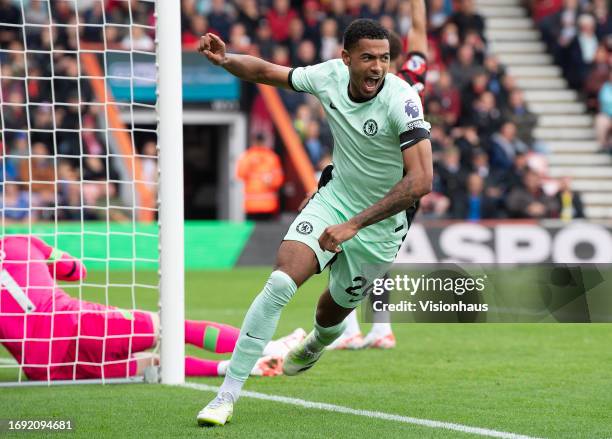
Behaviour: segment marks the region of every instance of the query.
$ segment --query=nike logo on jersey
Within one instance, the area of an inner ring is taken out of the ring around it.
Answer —
[[[337,107],[333,104],[334,103],[330,101],[330,108],[334,110],[337,110]]]
[[[247,331],[246,335],[251,338],[260,340],[264,340],[263,338],[257,337],[250,335]]]

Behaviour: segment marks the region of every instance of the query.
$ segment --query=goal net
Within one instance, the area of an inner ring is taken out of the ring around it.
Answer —
[[[142,381],[145,369],[154,381],[159,369],[160,305],[169,302],[160,293],[169,259],[175,259],[175,267],[168,275],[176,290],[166,320],[173,324],[161,325],[161,334],[174,341],[181,335],[173,327],[182,325],[182,282],[175,278],[182,269],[182,231],[170,230],[178,224],[175,220],[165,222],[158,198],[165,196],[161,183],[182,184],[181,172],[164,179],[157,146],[162,144],[163,126],[158,108],[166,92],[158,84],[162,74],[162,63],[178,63],[179,103],[174,109],[180,122],[180,48],[173,47],[174,59],[163,58],[169,51],[155,45],[162,23],[177,17],[178,5],[160,21],[155,0],[21,0],[0,2],[0,299],[0,385],[130,381]],[[167,205],[182,222],[182,187]],[[137,115],[152,114],[159,125],[138,125]],[[169,365],[174,381],[182,380],[181,366]],[[163,350],[180,355],[180,349],[170,343],[161,347],[163,372]],[[178,256],[160,251],[170,239]],[[183,143],[175,128],[173,149]],[[170,164],[170,172],[177,172],[176,163]],[[180,32],[170,26],[162,32]],[[182,162],[182,154],[174,152],[175,157]]]

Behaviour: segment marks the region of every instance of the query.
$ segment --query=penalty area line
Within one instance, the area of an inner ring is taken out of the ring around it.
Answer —
[[[239,397],[244,397],[293,405],[310,409],[314,409],[359,416],[422,426],[432,428],[449,430],[489,437],[508,439],[536,439],[538,438],[519,434],[488,429],[447,422],[424,419],[387,413],[376,411],[356,409],[348,407],[333,404],[309,401],[297,398],[288,397],[277,395],[273,395],[250,391],[242,391]],[[213,392],[217,392],[220,387],[196,383],[186,383],[179,386],[202,391]]]

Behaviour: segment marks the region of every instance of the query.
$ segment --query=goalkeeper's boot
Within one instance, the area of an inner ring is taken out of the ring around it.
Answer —
[[[223,392],[214,399],[197,414],[197,421],[200,426],[221,426],[230,421],[233,413],[233,405],[234,403],[232,395],[228,392]]]
[[[309,343],[315,335],[312,331],[301,343],[289,351],[284,360],[283,369],[284,374],[290,376],[296,375],[304,372],[312,367],[319,359],[325,351],[325,348],[318,350],[312,350],[308,347],[313,343]]]

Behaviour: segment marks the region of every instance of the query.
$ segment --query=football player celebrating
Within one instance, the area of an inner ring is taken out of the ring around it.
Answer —
[[[368,295],[372,281],[386,272],[395,258],[407,228],[405,211],[431,190],[433,169],[428,123],[424,121],[422,106],[417,91],[395,75],[387,75],[390,64],[389,33],[374,20],[360,19],[352,22],[345,30],[342,57],[315,65],[291,69],[252,56],[226,53],[224,41],[212,33],[201,37],[200,51],[208,60],[244,80],[313,94],[322,104],[334,138],[333,169],[329,182],[318,190],[297,217],[280,244],[274,269],[265,285],[248,310],[224,382],[215,398],[197,414],[197,422],[203,425],[223,425],[232,417],[233,409],[250,370],[275,331],[283,308],[306,280],[330,266],[329,284],[318,300],[313,331],[284,358],[283,370],[286,375],[296,375],[313,367],[331,343],[343,333],[345,317]],[[363,271],[366,266],[376,268],[370,272]]]

